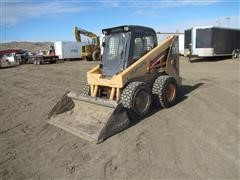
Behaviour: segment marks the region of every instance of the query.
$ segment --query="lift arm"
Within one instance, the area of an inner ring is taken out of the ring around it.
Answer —
[[[81,34],[90,38],[96,38],[97,36],[97,35],[93,33],[86,30],[82,29],[78,27],[75,27],[74,30],[75,38],[77,42],[81,42]]]

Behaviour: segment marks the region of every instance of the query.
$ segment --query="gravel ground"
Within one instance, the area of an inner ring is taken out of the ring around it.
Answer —
[[[239,179],[239,95],[240,76],[239,71],[239,62],[230,59],[220,60],[208,60],[200,61],[196,60],[192,63],[188,63],[183,57],[180,62],[183,81],[179,103],[170,109],[159,110],[132,127],[112,137],[100,145],[89,143],[47,123],[47,114],[65,92],[71,90],[80,93],[86,77],[86,71],[97,64],[96,62],[77,61],[37,66],[31,65],[24,65],[14,68],[0,69],[0,153],[0,179],[113,179],[147,179],[151,178],[164,179],[188,179],[205,178],[220,179]]]

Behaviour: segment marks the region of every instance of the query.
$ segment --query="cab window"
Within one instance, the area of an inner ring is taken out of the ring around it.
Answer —
[[[110,45],[106,48],[108,48],[107,54],[105,55],[107,55],[107,59],[110,60],[116,60],[120,57],[122,56],[124,49],[124,38],[122,34],[115,34],[117,35],[113,35],[109,38],[109,42],[108,45]]]
[[[134,46],[133,55],[133,59],[136,60],[140,58],[149,51],[154,48],[154,39],[152,35],[147,35],[143,36],[136,36],[134,40]]]

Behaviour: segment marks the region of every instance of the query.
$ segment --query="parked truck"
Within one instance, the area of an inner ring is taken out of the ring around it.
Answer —
[[[21,64],[20,61],[21,63],[21,56],[20,56],[15,53],[9,53],[11,54],[1,55],[0,60],[0,68],[10,67],[17,66]]]
[[[8,49],[4,50],[1,50],[0,53],[0,67],[5,67],[16,66],[26,63],[26,62],[28,59],[27,52],[29,52],[25,49]]]
[[[31,61],[34,63],[32,64],[38,65],[46,63],[57,63],[59,59],[59,57],[55,54],[55,50],[53,45],[52,45],[47,49],[49,50],[44,50],[40,52],[36,55],[31,56],[28,58],[32,60]]]
[[[205,26],[207,27],[196,27],[189,29],[185,30],[185,34],[184,55],[188,56],[195,57],[193,56],[202,57],[226,56],[234,56],[239,58],[240,40],[240,29],[235,29],[219,27],[209,26]],[[236,52],[238,53],[236,56]]]

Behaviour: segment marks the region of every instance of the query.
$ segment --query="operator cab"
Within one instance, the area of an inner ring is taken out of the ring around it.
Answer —
[[[157,39],[156,32],[151,28],[141,26],[125,25],[127,26],[122,26],[105,29],[101,30],[105,36],[102,45],[104,50],[103,50],[101,66],[102,71],[103,75],[108,76],[112,76],[119,73],[128,67],[140,58],[145,54],[152,49],[157,46]]]

